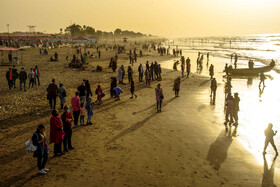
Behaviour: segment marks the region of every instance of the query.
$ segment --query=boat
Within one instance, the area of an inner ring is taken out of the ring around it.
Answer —
[[[232,75],[257,75],[262,72],[264,73],[267,72],[271,71],[273,69],[274,65],[270,65],[268,66],[260,67],[249,69],[251,68],[247,68],[233,69],[229,70],[229,74]]]

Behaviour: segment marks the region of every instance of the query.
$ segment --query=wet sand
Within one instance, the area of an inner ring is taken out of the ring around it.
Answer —
[[[137,99],[130,99],[129,85],[121,86],[124,90],[120,101],[114,101],[108,97],[109,93],[110,77],[115,75],[105,68],[105,73],[92,73],[89,69],[83,71],[64,68],[67,62],[59,62],[58,66],[50,62],[41,62],[41,56],[37,55],[31,51],[29,56],[30,60],[25,67],[39,65],[43,84],[39,89],[29,90],[25,93],[7,91],[6,81],[2,75],[0,89],[2,94],[1,105],[4,110],[1,114],[1,171],[1,186],[19,185],[32,186],[58,186],[62,185],[79,186],[213,186],[260,186],[262,182],[263,166],[257,162],[255,157],[243,147],[237,139],[229,134],[225,134],[222,119],[223,113],[214,112],[213,106],[206,102],[205,95],[209,89],[209,78],[195,74],[188,79],[184,77],[181,84],[180,97],[175,98],[172,89],[174,79],[180,75],[179,71],[164,69],[161,82],[165,96],[162,113],[156,113],[156,107],[154,89],[158,82],[153,82],[150,88],[146,88],[144,83],[138,84],[136,69],[140,61],[143,65],[147,61],[173,61],[172,57],[161,57],[152,52],[142,58],[134,65],[135,93],[139,95]],[[48,134],[50,112],[44,89],[53,76],[59,83],[62,79],[68,93],[67,104],[83,78],[89,78],[93,92],[100,82],[106,94],[103,104],[95,107],[93,118],[94,125],[74,129],[72,140],[75,149],[58,158],[52,158],[52,151],[47,166],[50,170],[46,176],[37,175],[36,159],[24,152],[24,142],[29,139],[38,123],[44,123]],[[109,58],[113,53],[108,52],[101,62],[97,60],[93,60],[92,64],[108,66]],[[127,56],[123,56],[118,64],[128,64]],[[279,179],[274,175],[274,183],[279,185]],[[4,75],[6,68],[1,67],[1,74]],[[192,68],[197,64],[192,59]],[[61,49],[62,53],[66,54],[66,50]],[[128,83],[126,75],[124,82]]]

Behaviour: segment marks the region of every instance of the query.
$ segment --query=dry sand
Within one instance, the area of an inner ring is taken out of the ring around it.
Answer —
[[[181,74],[177,71],[164,69],[161,82],[165,96],[162,113],[156,113],[156,106],[154,89],[158,82],[152,82],[151,87],[147,88],[143,83],[138,83],[138,73],[136,69],[140,63],[145,64],[146,60],[159,62],[174,59],[170,56],[160,56],[156,53],[144,51],[144,57],[140,58],[134,66],[135,93],[139,95],[137,99],[130,99],[129,85],[120,86],[124,91],[120,101],[115,101],[109,97],[110,77],[118,75],[107,68],[110,58],[115,52],[102,50],[102,60],[92,59],[88,68],[84,71],[65,68],[66,63],[65,58],[68,49],[50,50],[50,55],[58,50],[60,62],[47,62],[50,56],[40,56],[37,49],[28,51],[24,55],[24,66],[27,70],[36,65],[40,67],[42,85],[33,89],[29,89],[25,92],[17,90],[8,91],[5,75],[7,67],[0,67],[1,75],[0,80],[1,86],[0,109],[0,148],[1,154],[0,158],[1,168],[0,186],[119,186],[260,186],[262,181],[262,166],[255,164],[253,156],[245,150],[235,138],[225,134],[220,117],[213,115],[211,106],[207,103],[202,102],[200,95],[207,93],[210,83],[208,78],[193,74],[189,79],[183,78],[181,86],[180,97],[175,98],[172,89],[174,79]],[[30,138],[37,125],[41,123],[45,124],[47,133],[49,132],[50,111],[44,90],[53,77],[58,82],[63,82],[67,92],[67,105],[78,86],[84,78],[89,79],[93,93],[97,84],[101,84],[106,94],[103,104],[99,106],[95,105],[93,119],[94,125],[76,128],[73,132],[72,143],[75,149],[60,157],[54,159],[51,151],[47,167],[51,169],[46,176],[37,175],[36,159],[30,154],[25,153],[24,142]],[[105,69],[103,73],[91,73],[90,66],[102,65]],[[118,66],[124,63],[127,71],[128,60],[127,55],[120,55]],[[195,66],[193,58],[191,66]],[[128,83],[126,75],[124,82]]]

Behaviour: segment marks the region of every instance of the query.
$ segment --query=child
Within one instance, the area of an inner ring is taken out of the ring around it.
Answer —
[[[91,120],[91,118],[93,114],[93,105],[91,101],[91,98],[89,98],[86,104],[86,107],[85,107],[87,110],[88,114],[87,125],[92,125]]]
[[[100,104],[102,104],[102,93],[103,93],[100,85],[99,84],[95,92],[97,95],[97,102]]]
[[[85,115],[86,113],[84,103],[81,103],[80,112],[80,125],[83,126],[85,125],[84,120]]]

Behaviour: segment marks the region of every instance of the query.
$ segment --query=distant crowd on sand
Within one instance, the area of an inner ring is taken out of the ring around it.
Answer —
[[[67,88],[63,85],[62,81],[57,85],[56,80],[53,78],[46,88],[47,97],[50,107],[52,115],[50,119],[50,144],[54,143],[54,156],[60,156],[75,148],[72,145],[72,129],[87,125],[93,125],[92,120],[94,112],[94,105],[103,105],[103,99],[106,95],[99,84],[93,93],[91,89],[90,81],[85,79],[81,81],[81,85],[78,86],[74,96],[71,97],[71,106],[65,105],[67,96]],[[110,97],[118,101],[123,93],[122,86],[126,84],[125,77],[127,72],[127,82],[130,86],[130,99],[137,98],[133,76],[134,73],[132,67],[137,62],[137,58],[143,56],[142,49],[138,54],[136,49],[128,51],[129,65],[126,72],[123,65],[120,65],[118,71],[116,72],[118,66],[118,53],[110,59],[109,68],[118,75],[111,77],[110,88]],[[156,105],[158,113],[162,112],[162,105],[164,98],[163,89],[160,83],[162,80],[162,70],[160,65],[157,61],[151,62],[146,61],[145,67],[140,63],[138,67],[138,77],[139,85],[144,84],[149,88],[152,81],[156,81],[155,96]],[[235,133],[238,125],[238,117],[240,97],[237,91],[232,97],[232,90],[231,77],[227,75],[227,81],[225,85],[225,124],[226,132],[233,124]],[[45,174],[50,170],[45,167],[49,154],[49,147],[47,143],[47,138],[45,132],[45,126],[41,123],[37,128],[32,137],[32,146],[36,146],[33,152],[34,157],[37,157],[37,164],[40,174]],[[16,80],[18,76],[20,80],[20,91],[23,83],[25,92],[26,90],[25,82],[29,77],[29,87],[36,85],[36,80],[40,86],[40,74],[38,66],[31,68],[28,76],[23,67],[18,74],[15,67],[10,68],[6,75],[8,82],[9,89],[16,88]],[[175,93],[175,97],[179,97],[179,93],[181,84],[181,79],[190,77],[191,67],[191,61],[189,57],[185,58],[182,54],[182,50],[174,49],[172,54],[175,56],[180,55],[181,69],[182,75],[174,79],[173,90]],[[214,66],[212,63],[209,68],[210,86],[211,91],[210,98],[213,104],[215,104],[217,86],[217,82],[214,76]],[[264,154],[268,143],[271,143],[278,155],[277,149],[274,144],[273,137],[277,132],[272,131],[272,125],[269,126],[265,134],[267,138],[265,143]],[[169,55],[169,49],[161,46],[152,45],[152,49],[156,50],[161,55]],[[202,71],[203,65],[204,54],[199,52],[197,60],[197,72]],[[83,58],[80,48],[77,52],[81,58],[78,58],[74,55],[70,64],[77,60],[86,63],[87,57]],[[57,96],[60,100],[60,109],[64,111],[60,114],[56,107],[57,103]],[[173,69],[176,71],[179,60],[174,63]],[[207,52],[207,68],[209,62],[210,54]],[[96,48],[100,59],[101,55],[100,49]],[[118,48],[118,51],[124,52],[126,48]],[[95,93],[96,100],[91,99]],[[58,53],[54,58],[58,60]],[[145,84],[143,79],[145,75]],[[63,152],[62,150],[63,143]]]

